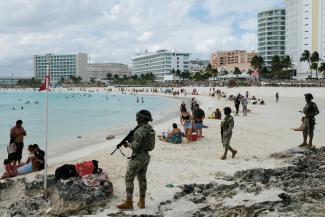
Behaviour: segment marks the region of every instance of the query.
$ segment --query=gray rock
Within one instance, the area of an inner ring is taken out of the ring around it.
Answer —
[[[113,187],[111,182],[107,182],[102,186],[97,189],[89,187],[83,184],[80,178],[76,178],[65,181],[56,182],[53,176],[49,176],[48,181],[49,200],[45,200],[43,196],[43,180],[42,176],[38,176],[37,179],[31,182],[27,182],[24,178],[16,180],[17,181],[9,180],[0,184],[0,199],[1,203],[0,208],[0,216],[7,217],[19,216],[23,217],[50,216],[56,215],[65,216],[82,211],[85,213],[89,214],[88,208],[101,206],[106,204],[112,195],[113,191]],[[96,209],[93,209],[89,211],[94,213]]]
[[[98,188],[90,188],[82,183],[81,178],[73,178],[66,182],[64,181],[58,181],[54,188],[51,189],[51,195],[50,193],[52,212],[50,213],[57,215],[67,215],[75,212],[80,210],[84,210],[90,207],[97,207],[105,205],[109,200],[112,195],[113,191],[113,187],[111,182],[108,182]]]
[[[286,216],[303,216],[310,217],[319,216],[324,216],[325,210],[325,147],[320,148],[312,150],[296,148],[287,151],[283,153],[277,153],[272,156],[279,158],[288,158],[286,159],[294,165],[288,167],[271,169],[253,169],[236,172],[233,177],[227,177],[223,179],[234,181],[234,184],[226,185],[210,184],[203,186],[196,184],[186,186],[194,186],[194,191],[189,191],[185,193],[178,193],[174,200],[186,199],[196,203],[204,204],[203,208],[191,215],[192,217],[209,216],[213,217],[216,216],[278,216],[282,217]],[[267,201],[255,202],[252,206],[239,205],[232,207],[225,207],[223,200],[226,198],[231,198],[239,192],[246,193],[254,193],[256,196],[262,191],[274,188],[281,189],[286,192],[277,195],[281,199],[277,201]],[[162,210],[167,204],[160,204]],[[167,208],[173,206],[169,204]],[[200,190],[196,189],[199,185]]]

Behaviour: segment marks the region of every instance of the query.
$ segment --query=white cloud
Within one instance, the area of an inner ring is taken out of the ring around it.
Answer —
[[[13,72],[18,75],[32,75],[32,58],[33,54],[58,53],[68,53],[87,52],[90,56],[92,62],[105,62],[112,61],[130,64],[132,55],[147,49],[151,51],[164,48],[172,50],[191,52],[193,57],[200,57],[208,59],[211,52],[224,49],[244,49],[251,50],[256,49],[257,44],[256,33],[256,16],[258,11],[264,8],[279,5],[283,0],[230,0],[124,0],[109,1],[105,0],[72,0],[68,1],[62,0],[49,1],[39,0],[13,0],[9,1],[0,1],[0,75],[9,74]],[[204,9],[194,16],[191,11],[198,7],[198,3]]]

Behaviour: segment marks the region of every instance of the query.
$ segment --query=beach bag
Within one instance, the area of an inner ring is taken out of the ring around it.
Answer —
[[[65,179],[63,180],[69,179],[69,178],[78,176],[78,173],[76,172],[75,165],[72,165],[66,164],[60,167],[55,170],[55,178],[56,180]]]
[[[148,141],[147,151],[152,151],[155,147],[155,132],[151,127],[150,131]]]
[[[77,163],[75,166],[75,168],[79,176],[82,176],[80,177],[90,174],[101,173],[102,171],[102,169],[98,168],[98,161],[94,160],[90,161],[86,161],[81,163]]]

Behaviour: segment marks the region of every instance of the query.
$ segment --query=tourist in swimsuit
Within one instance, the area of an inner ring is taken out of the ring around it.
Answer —
[[[26,132],[22,126],[23,122],[22,120],[18,120],[17,119],[16,124],[10,131],[10,143],[14,142],[16,145],[16,154],[18,163],[22,162],[21,161],[24,144],[24,136],[26,136]]]
[[[192,118],[190,114],[186,109],[182,109],[181,111],[180,120],[181,124],[184,126],[185,136],[187,139],[188,144],[191,140],[192,128]]]
[[[39,165],[37,159],[35,155],[35,151],[33,145],[30,145],[28,146],[29,156],[26,162],[27,163],[21,164],[17,167],[17,173],[18,175],[22,175],[34,172],[39,170]]]
[[[11,160],[5,159],[4,162],[5,171],[3,175],[0,178],[0,180],[3,179],[14,177],[17,175],[17,171],[15,165],[12,165],[10,161]]]
[[[173,123],[173,130],[169,133],[167,138],[167,142],[175,144],[181,144],[182,142],[182,135],[181,131],[178,127],[176,123]]]

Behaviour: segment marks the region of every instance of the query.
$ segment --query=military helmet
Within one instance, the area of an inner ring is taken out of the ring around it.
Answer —
[[[136,116],[138,117],[142,117],[146,119],[148,121],[153,121],[151,114],[148,110],[139,110],[141,111],[137,112]]]
[[[307,93],[303,96],[306,96],[304,97],[312,100],[313,99],[313,95],[311,93]]]
[[[230,107],[225,107],[224,109],[224,113],[227,115],[232,113],[230,112],[232,112]]]

